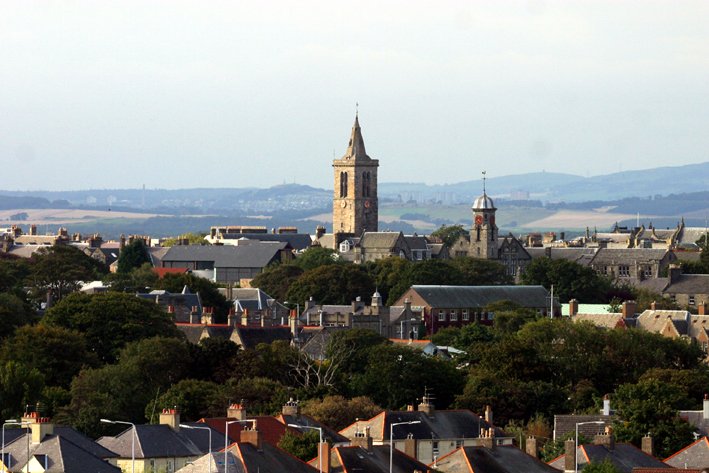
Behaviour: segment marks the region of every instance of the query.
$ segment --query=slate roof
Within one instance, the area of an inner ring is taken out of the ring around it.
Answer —
[[[709,294],[709,274],[682,274],[678,276],[677,280],[670,283],[664,290],[664,292],[672,294]]]
[[[559,473],[558,470],[527,454],[515,446],[497,446],[493,449],[479,446],[470,446],[457,449],[438,459],[436,463],[436,469],[450,473]]]
[[[312,240],[309,234],[293,233],[274,234],[270,233],[226,233],[219,235],[219,239],[230,240],[241,239],[254,240],[266,242],[285,242],[292,248],[299,251],[304,250],[310,247],[312,243]]]
[[[209,433],[203,429],[184,429],[174,430],[166,424],[142,424],[136,425],[135,458],[158,458],[199,456],[209,451]],[[120,458],[131,458],[132,426],[115,437],[103,437],[98,440],[99,444],[117,453]],[[219,431],[212,431],[212,450],[223,448],[225,438]],[[198,423],[185,423],[188,425],[205,426]]]
[[[683,469],[688,467],[691,468],[706,468],[709,464],[709,440],[706,436],[699,439],[670,456],[663,461],[668,465],[677,468]]]
[[[110,458],[117,458],[118,454],[104,447],[88,437],[71,427],[65,426],[54,426],[54,434],[66,439],[86,451],[99,458],[105,459]]]
[[[182,293],[172,293],[162,290],[154,290],[149,293],[137,293],[136,296],[159,304],[166,312],[171,305],[174,310],[173,317],[173,321],[179,323],[189,323],[192,307],[197,307],[198,319],[202,313],[202,302],[198,293],[191,293],[186,286]]]
[[[224,245],[213,246],[209,245],[179,245],[171,247],[162,258],[162,264],[169,262],[174,263],[199,261],[206,262],[214,262],[214,268],[236,268],[243,267],[248,268],[265,267],[277,257],[280,251],[285,248],[286,243],[276,242],[256,242],[252,244],[240,246]]]
[[[75,444],[62,435],[46,435],[39,444],[30,444],[30,462],[34,459],[44,466],[46,456],[47,473],[82,472],[111,473],[120,473],[121,469],[112,465]],[[17,438],[13,442],[5,444],[5,452],[8,456],[15,472],[18,465],[27,465],[27,434]]]
[[[404,236],[401,232],[365,232],[359,242],[359,246],[363,248],[371,248],[369,249],[377,248],[390,250],[395,247],[399,239]]]
[[[317,427],[323,428],[323,438],[333,443],[349,442],[348,438],[343,436],[333,429],[321,423],[309,416],[303,414],[295,415],[290,415],[280,414],[275,418],[286,425],[293,424],[302,426]],[[302,433],[313,429],[299,429]]]
[[[371,427],[370,434],[375,441],[389,440],[391,423],[420,421],[420,424],[412,424],[398,425],[394,427],[394,439],[404,439],[410,434],[416,439],[429,439],[434,438],[445,439],[480,438],[480,429],[487,429],[491,427],[483,418],[468,410],[435,410],[432,416],[420,411],[384,411],[371,419],[363,421],[358,421],[339,432],[350,439],[356,431],[360,431],[367,426]],[[496,437],[506,437],[505,432],[495,426]]]
[[[337,447],[331,450],[331,465],[338,462],[340,466],[334,466],[330,468],[331,473],[346,473],[359,471],[367,473],[388,473],[390,453],[389,446],[373,446],[371,452],[357,446]],[[431,470],[426,465],[409,456],[395,448],[393,452],[392,471],[395,473],[410,473],[414,471],[418,471],[425,472]],[[311,465],[317,465],[318,460],[315,459],[310,462]]]
[[[580,445],[578,449],[579,471],[587,463],[601,463],[607,459],[622,473],[631,473],[635,467],[656,468],[666,468],[667,464],[645,453],[636,447],[630,444],[616,443],[612,450],[603,445],[594,445],[590,444]],[[560,470],[564,470],[564,454],[556,459],[548,464]]]
[[[665,256],[669,254],[669,261],[674,261],[676,257],[666,249],[632,248],[624,249],[606,248],[602,248],[598,250],[591,263],[593,265],[607,265],[620,264],[651,263],[661,261]]]
[[[291,337],[291,333],[289,327],[283,327],[279,326],[273,327],[247,327],[239,325],[233,328],[237,331],[244,347],[247,348],[255,348],[258,344],[263,343],[269,344],[277,340],[286,341],[290,341]]]
[[[232,326],[225,324],[211,324],[207,325],[201,324],[176,323],[176,327],[184,334],[189,342],[196,344],[203,338],[210,338],[214,337],[219,338],[228,339],[240,344],[246,348],[255,348],[258,344],[263,343],[269,344],[277,340],[290,341],[291,337],[291,333],[289,327],[283,326],[258,327],[244,326],[240,325]]]
[[[598,250],[594,248],[559,248],[525,247],[526,250],[532,258],[549,257],[552,259],[563,259],[587,265]]]
[[[404,235],[404,239],[411,250],[428,250],[428,246],[427,241],[425,237],[416,235],[408,236]]]
[[[239,442],[228,449],[246,466],[247,471],[251,472],[270,473],[317,473],[317,469],[302,461],[277,447],[265,442],[262,445],[262,449],[260,450],[250,443]]]
[[[610,426],[615,420],[615,416],[593,415],[579,415],[572,414],[568,415],[554,415],[554,427],[553,436],[554,440],[560,440],[570,433],[575,433],[575,427],[577,423],[596,421],[602,421],[606,424],[591,424],[579,425],[579,434],[589,439],[593,439],[594,436],[603,432],[606,426]]]
[[[300,434],[299,430],[287,426],[275,417],[269,416],[248,416],[246,420],[256,420],[257,429],[261,435],[263,442],[276,446],[286,432]],[[200,419],[196,425],[206,425],[220,433],[223,440],[226,429],[226,421],[238,420],[236,418],[220,417]],[[235,442],[239,441],[241,431],[245,428],[251,428],[253,423],[235,423],[229,425],[229,440]]]
[[[224,458],[224,452],[212,452],[212,454],[206,454],[182,468],[178,469],[176,473],[225,473]],[[233,473],[247,473],[240,460],[231,452],[227,452],[228,472]]]
[[[510,285],[486,286],[415,285],[410,287],[432,307],[465,308],[484,307],[492,303],[505,300],[516,303],[523,307],[530,307],[536,308],[547,307],[549,294],[543,286],[514,286]],[[396,305],[400,305],[404,302],[399,300]]]
[[[697,239],[698,240],[707,233],[707,229],[703,227],[684,227],[680,232],[678,239],[678,243],[683,244],[696,244]]]

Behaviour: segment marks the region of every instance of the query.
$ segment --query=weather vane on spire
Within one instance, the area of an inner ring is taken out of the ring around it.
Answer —
[[[486,194],[486,171],[482,171],[483,189],[483,193]]]
[[[359,105],[357,101],[356,103],[356,115],[358,118],[358,105]]]

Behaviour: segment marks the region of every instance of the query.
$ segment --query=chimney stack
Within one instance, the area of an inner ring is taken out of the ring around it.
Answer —
[[[603,399],[603,407],[602,414],[605,416],[610,416],[611,411],[609,395],[606,394]]]
[[[300,416],[299,402],[292,399],[292,397],[282,406],[282,415],[287,416],[285,415],[292,416]]]
[[[569,316],[572,317],[578,314],[579,307],[578,300],[574,299],[570,299],[572,300],[569,300]]]
[[[246,409],[243,404],[233,403],[235,404],[230,404],[227,410],[227,418],[234,418],[238,420],[246,420]]]
[[[652,301],[650,305],[650,310],[654,310],[653,311],[657,310],[657,303],[656,301]]]
[[[538,458],[538,443],[536,437],[531,435],[526,438],[525,450],[527,454],[535,458]]]
[[[417,440],[414,438],[412,433],[409,433],[406,438],[404,442],[404,453],[409,456],[413,458],[417,458]]]
[[[565,451],[564,460],[564,472],[566,473],[575,472],[576,468],[576,445],[574,439],[569,439],[564,442]]]
[[[329,442],[325,441],[321,443],[320,442],[319,447],[320,454],[322,457],[322,461],[318,462],[322,467],[322,473],[330,473],[331,469],[331,452]]]
[[[703,419],[705,420],[709,420],[709,395],[705,393],[703,403]]]
[[[160,425],[167,425],[174,430],[179,430],[180,419],[180,415],[176,407],[171,409],[163,409],[160,415],[159,420]]]
[[[434,413],[435,409],[433,404],[428,395],[424,395],[421,402],[418,406],[418,412],[424,412],[427,416],[432,417]]]
[[[31,443],[34,445],[40,444],[44,437],[48,435],[53,435],[54,431],[54,426],[51,422],[51,419],[47,417],[41,417],[38,412],[34,411],[25,414],[21,419],[22,422],[28,422],[31,438]]]
[[[494,449],[495,445],[494,428],[488,428],[490,429],[484,428],[481,429],[479,441],[481,446],[490,449]]]
[[[697,311],[698,315],[708,315],[707,312],[707,303],[706,301],[702,301],[702,302],[697,303]]]
[[[594,445],[601,445],[606,447],[610,450],[614,450],[615,442],[613,432],[611,427],[607,426],[605,429],[605,433],[596,435],[593,442]]]
[[[637,306],[635,301],[629,300],[631,301],[627,301],[623,302],[622,307],[622,312],[623,318],[633,318],[635,315]]]
[[[668,274],[670,281],[670,283],[673,283],[677,282],[682,274],[682,270],[680,265],[676,264],[670,264],[668,270]]]
[[[641,443],[641,448],[644,453],[650,456],[654,456],[654,441],[652,437],[649,432],[642,438]]]
[[[370,434],[370,427],[368,426],[362,431],[356,431],[353,437],[350,442],[352,446],[358,446],[368,451],[371,451],[373,446],[373,440]]]
[[[240,435],[240,441],[243,443],[249,443],[253,445],[258,451],[262,451],[262,440],[260,432],[257,429],[256,420],[253,423],[253,428],[245,428],[241,430]]]

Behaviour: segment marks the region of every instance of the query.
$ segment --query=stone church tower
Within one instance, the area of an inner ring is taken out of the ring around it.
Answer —
[[[366,153],[357,114],[356,116],[347,150],[342,158],[333,160],[334,176],[333,221],[333,232],[336,236],[335,241],[336,246],[346,236],[361,236],[364,231],[373,232],[378,231],[378,213],[377,176],[378,160],[370,158]]]
[[[483,177],[483,194],[475,200],[472,207],[473,215],[473,226],[470,233],[470,250],[469,255],[473,257],[487,259],[498,259],[498,228],[495,223],[495,215],[496,209],[491,198],[487,196],[485,188],[485,177]]]

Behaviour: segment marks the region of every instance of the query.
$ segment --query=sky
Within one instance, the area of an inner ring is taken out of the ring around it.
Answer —
[[[478,179],[483,169],[491,177],[544,170],[588,176],[631,170],[709,161],[709,1],[696,1],[540,1],[365,0],[349,1],[150,1],[62,1],[0,0],[0,190],[49,190],[127,188],[262,187],[291,182],[325,188],[332,187],[332,158],[344,155],[357,106],[368,155],[379,160],[379,182],[419,182],[441,184]]]

